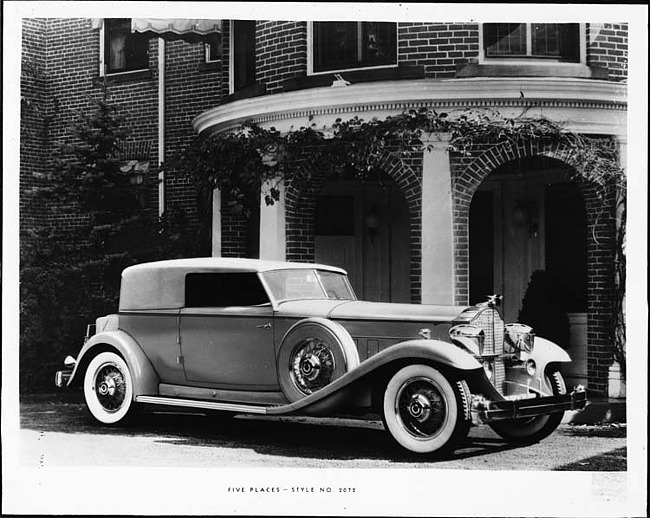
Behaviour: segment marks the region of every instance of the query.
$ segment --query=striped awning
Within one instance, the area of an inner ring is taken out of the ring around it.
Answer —
[[[164,19],[142,18],[132,18],[131,25],[132,32],[141,32],[139,33],[151,32],[160,35],[171,33],[181,36],[189,34],[208,35],[221,32],[221,28],[222,24],[221,20],[211,19]]]
[[[131,32],[148,33],[171,39],[180,39],[193,40],[221,33],[222,24],[222,20],[210,19],[167,19],[145,18],[131,18]],[[92,21],[92,29],[101,29],[103,25],[103,19],[95,17]]]

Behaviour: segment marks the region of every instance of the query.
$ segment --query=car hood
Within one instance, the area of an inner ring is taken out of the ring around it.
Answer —
[[[468,306],[446,306],[357,301],[321,300],[302,300],[300,301],[288,301],[281,303],[278,309],[278,315],[283,316],[302,317],[319,316],[339,320],[383,320],[437,322],[449,322],[455,320]]]

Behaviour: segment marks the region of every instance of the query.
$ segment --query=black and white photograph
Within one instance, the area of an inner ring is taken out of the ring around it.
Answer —
[[[225,2],[8,2],[3,2],[2,514],[24,515],[645,516],[647,510],[647,6],[624,4],[552,4]]]

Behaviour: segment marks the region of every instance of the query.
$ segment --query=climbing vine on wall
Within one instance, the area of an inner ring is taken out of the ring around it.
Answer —
[[[345,121],[339,119],[330,127],[306,126],[283,133],[272,127],[267,129],[252,123],[246,123],[236,130],[209,138],[198,138],[187,148],[167,163],[167,168],[192,177],[203,199],[215,188],[220,189],[228,205],[234,210],[249,214],[261,195],[269,206],[280,198],[279,182],[290,184],[308,183],[315,177],[332,178],[351,175],[362,180],[373,178],[386,151],[390,152],[400,160],[405,161],[431,147],[436,140],[445,141],[449,150],[471,158],[493,146],[516,146],[531,142],[560,146],[566,151],[565,161],[573,166],[568,171],[573,180],[581,179],[593,187],[602,207],[598,217],[611,217],[605,212],[612,209],[611,200],[616,200],[613,215],[617,220],[617,239],[614,281],[616,292],[616,304],[614,320],[611,324],[612,355],[625,372],[625,324],[623,314],[623,303],[625,295],[625,259],[624,250],[625,232],[626,176],[619,163],[617,143],[610,137],[586,135],[570,132],[563,125],[545,118],[529,116],[527,108],[517,117],[504,117],[499,112],[487,109],[467,110],[451,114],[423,108],[380,119],[364,120],[358,117]]]

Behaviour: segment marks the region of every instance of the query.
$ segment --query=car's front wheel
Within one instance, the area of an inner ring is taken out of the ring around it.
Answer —
[[[93,417],[103,424],[114,424],[125,421],[133,415],[134,406],[132,377],[129,368],[124,359],[114,352],[106,351],[98,354],[91,360],[86,370],[84,381],[84,395],[87,406]]]
[[[489,425],[495,432],[510,443],[519,444],[530,444],[538,442],[547,437],[554,432],[561,422],[565,412],[559,412],[557,413],[549,414],[532,417],[495,422]],[[566,394],[566,388],[564,380],[559,371],[554,371],[547,375],[548,381],[553,389],[553,395],[557,395]]]
[[[448,379],[439,371],[428,365],[417,364],[407,366],[396,372],[389,381],[384,392],[383,407],[384,424],[397,443],[408,450],[417,453],[450,453],[467,435],[471,424],[470,403],[470,392],[464,380]]]

